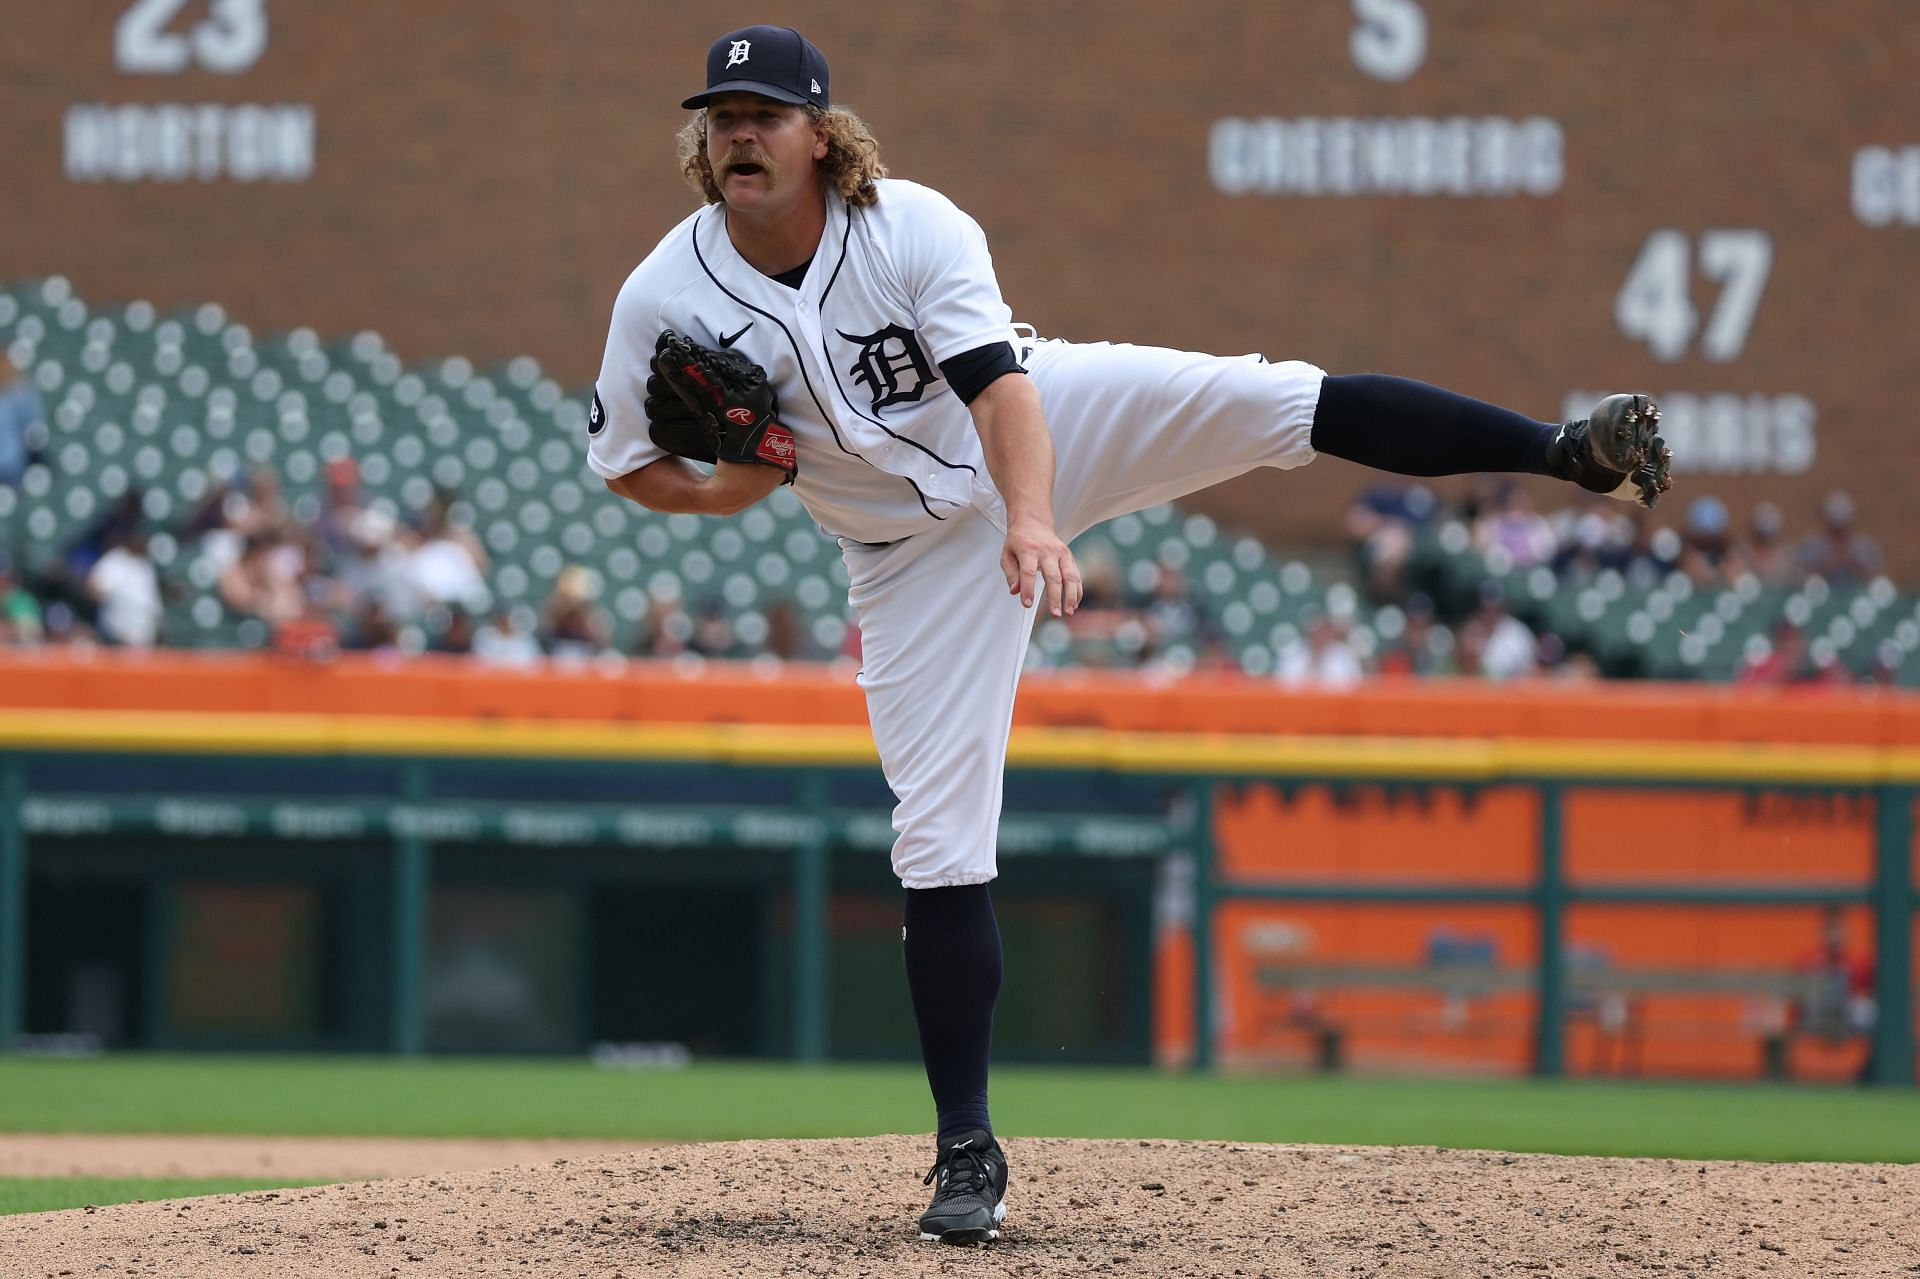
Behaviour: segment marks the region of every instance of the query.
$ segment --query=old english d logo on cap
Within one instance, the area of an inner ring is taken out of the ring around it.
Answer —
[[[707,57],[707,89],[686,99],[681,105],[690,109],[704,108],[714,95],[727,92],[750,92],[797,105],[811,105],[824,109],[830,106],[828,64],[818,48],[790,27],[754,26],[727,33],[712,44]]]

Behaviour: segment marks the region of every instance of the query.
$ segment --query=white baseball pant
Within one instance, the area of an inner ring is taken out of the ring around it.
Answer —
[[[885,775],[895,795],[893,868],[908,889],[983,883],[994,879],[1005,758],[1016,688],[1040,600],[1030,609],[1009,593],[999,563],[1005,532],[978,510],[966,510],[925,531],[881,547],[850,544],[843,551],[862,640],[863,669],[859,678]],[[1056,458],[1055,515],[1061,536],[1070,540],[1099,522],[1184,496],[1257,467],[1291,469],[1313,460],[1310,433],[1324,371],[1304,362],[1267,363],[1256,356],[1224,357],[1129,345],[1053,342],[1035,344],[1026,362],[1051,427]]]

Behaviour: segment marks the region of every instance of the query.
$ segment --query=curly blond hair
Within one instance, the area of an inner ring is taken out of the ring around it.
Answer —
[[[826,126],[829,152],[819,163],[825,184],[854,207],[869,207],[879,198],[875,181],[888,175],[889,170],[879,157],[879,144],[864,121],[848,108],[836,107],[824,110],[808,104],[806,111],[809,124]],[[689,186],[711,204],[723,201],[707,152],[707,111],[703,109],[694,112],[675,137],[681,171]]]

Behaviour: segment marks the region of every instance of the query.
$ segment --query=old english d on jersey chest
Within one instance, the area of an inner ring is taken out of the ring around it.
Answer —
[[[940,375],[939,362],[982,346],[1016,339],[980,228],[943,196],[912,183],[883,179],[877,204],[856,210],[830,195],[823,240],[798,290],[766,277],[741,259],[726,234],[724,207],[711,206],[680,224],[630,278],[619,298],[600,388],[610,428],[590,442],[590,461],[601,474],[622,474],[657,457],[636,400],[632,429],[624,432],[622,398],[608,387],[632,375],[612,366],[635,360],[641,385],[657,331],[667,326],[743,352],[766,368],[779,393],[780,414],[800,443],[798,495],[825,529],[864,541],[891,540],[972,505],[1004,518],[969,412]]]

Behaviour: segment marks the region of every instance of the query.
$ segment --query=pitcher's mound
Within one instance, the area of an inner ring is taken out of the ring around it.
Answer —
[[[1004,1139],[1014,1178],[1002,1240],[983,1249],[920,1242],[914,1222],[930,1197],[919,1181],[932,1160],[928,1136],[673,1146],[523,1168],[0,1218],[0,1274],[8,1279],[108,1275],[462,1276],[872,1276],[955,1274],[1039,1276],[1432,1276],[1440,1279],[1539,1272],[1544,1276],[1878,1276],[1920,1273],[1920,1168],[1882,1165],[1711,1163],[1521,1155],[1411,1148],[1345,1148],[1151,1141]]]

